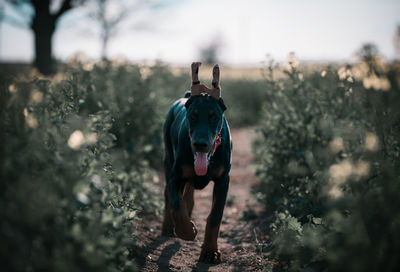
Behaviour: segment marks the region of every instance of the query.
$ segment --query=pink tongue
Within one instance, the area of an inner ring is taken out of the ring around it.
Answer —
[[[196,152],[196,156],[194,164],[195,164],[195,169],[196,175],[201,176],[203,176],[207,174],[208,161],[207,160],[207,153],[200,152]]]

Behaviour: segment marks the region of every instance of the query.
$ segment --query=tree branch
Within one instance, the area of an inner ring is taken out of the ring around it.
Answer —
[[[73,8],[72,4],[70,3],[73,1],[69,0],[64,0],[60,8],[53,16],[56,21],[61,15],[62,15],[69,10]]]
[[[30,23],[32,19],[31,16],[26,16],[30,14],[24,9],[24,5],[28,3],[27,1],[11,1],[5,3],[3,13],[3,18],[4,22],[8,23],[17,27],[25,28],[29,27]],[[6,8],[5,7],[9,8],[11,12],[6,12]]]
[[[29,28],[29,24],[28,22],[24,22],[13,17],[9,16],[6,13],[2,18],[3,21],[7,23],[16,27],[23,28]]]

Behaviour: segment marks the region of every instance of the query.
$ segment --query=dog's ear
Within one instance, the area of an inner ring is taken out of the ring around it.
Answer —
[[[200,84],[199,77],[198,78],[199,69],[200,65],[201,67],[201,62],[193,62],[191,65],[191,70],[192,82],[191,91],[192,95],[200,95],[203,91],[204,93],[204,85]]]
[[[218,100],[221,96],[221,89],[219,84],[220,76],[220,72],[218,64],[216,64],[213,68],[213,74],[212,87],[211,89],[204,85],[200,83],[198,75],[201,64],[200,62],[193,62],[191,66],[192,84],[191,88],[191,92],[192,96],[202,95],[200,94],[205,93]]]
[[[191,68],[192,84],[193,82],[195,86],[196,84],[199,80],[198,75],[199,71],[199,67],[203,64],[200,62],[194,62],[191,64]]]
[[[218,89],[220,89],[219,80],[220,82],[220,71],[219,66],[217,63],[213,68],[213,77],[212,84],[213,88]]]
[[[219,66],[217,63],[213,68],[213,73],[212,88],[207,90],[207,93],[214,98],[218,100],[221,98],[221,88],[219,83],[220,81],[220,71]]]

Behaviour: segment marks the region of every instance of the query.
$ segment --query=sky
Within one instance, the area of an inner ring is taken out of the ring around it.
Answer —
[[[292,51],[302,60],[313,61],[348,61],[355,58],[355,52],[363,43],[370,42],[375,43],[383,55],[388,59],[399,58],[394,49],[394,35],[397,27],[400,23],[400,0],[394,0],[245,0],[166,0],[150,7],[144,6],[132,12],[122,24],[120,29],[110,43],[108,53],[109,57],[123,57],[135,62],[161,60],[169,63],[184,64],[199,59],[201,49],[216,41],[221,45],[219,58],[222,63],[237,65],[247,65],[258,64],[266,59],[267,54],[277,60],[283,60]],[[54,54],[57,59],[66,60],[78,52],[82,53],[89,58],[95,59],[100,57],[101,44],[97,34],[97,25],[85,17],[85,10],[81,8],[70,12],[62,17],[53,39]],[[33,57],[33,36],[29,29],[3,23],[0,26],[0,61],[31,61]]]

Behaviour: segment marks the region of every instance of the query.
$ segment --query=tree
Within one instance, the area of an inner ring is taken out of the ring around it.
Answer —
[[[379,57],[379,50],[377,46],[375,44],[371,43],[364,43],[358,51],[357,54],[361,60],[367,64],[369,68],[369,73],[373,73],[377,74],[377,66],[376,64]]]
[[[395,51],[400,57],[400,25],[398,25],[396,29],[396,31],[394,37],[394,43]]]
[[[3,20],[4,18],[4,3],[0,3],[0,56],[1,54],[1,48],[2,50],[1,45],[2,35],[1,35],[2,33],[1,32],[2,28],[1,30]]]
[[[99,26],[99,36],[102,44],[101,51],[101,55],[102,59],[107,59],[107,52],[109,41],[113,38],[118,34],[121,23],[126,19],[127,19],[129,14],[135,10],[139,10],[142,4],[148,4],[152,1],[137,0],[139,1],[110,0],[92,0],[89,13],[89,18],[95,21]]]
[[[219,62],[219,57],[223,43],[221,38],[218,33],[213,39],[211,39],[207,45],[200,49],[200,58],[204,64],[210,64],[208,65],[214,64]]]
[[[54,4],[52,0],[8,0],[14,10],[21,14],[22,18],[30,17],[28,23],[34,34],[34,47],[35,56],[34,65],[43,75],[48,75],[54,72],[52,49],[52,38],[56,29],[58,21],[63,15],[76,6],[82,4],[85,0],[62,0],[57,10],[55,11],[51,11]],[[34,11],[32,17],[27,13],[25,8],[28,4]],[[24,26],[24,23],[20,24]]]

